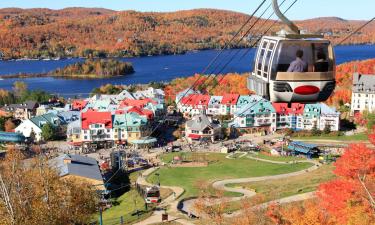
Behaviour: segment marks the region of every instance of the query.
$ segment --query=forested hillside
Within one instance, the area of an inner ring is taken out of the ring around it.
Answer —
[[[194,50],[218,48],[231,38],[237,29],[248,19],[248,15],[227,11],[207,9],[192,10],[169,13],[144,13],[133,11],[114,11],[105,9],[71,8],[60,10],[38,9],[24,9],[9,8],[0,10],[0,51],[4,53],[4,58],[38,58],[90,56],[98,57],[111,56],[135,56],[182,53],[189,50]],[[322,18],[297,22],[303,29],[307,29],[311,32],[325,33],[329,39],[338,40],[364,21],[348,21],[337,18]],[[349,43],[375,43],[375,25],[372,24],[351,39]],[[247,39],[242,41],[237,45],[231,47],[242,47],[249,46]],[[278,31],[281,27],[278,23],[271,32]],[[273,21],[268,21],[269,25]]]

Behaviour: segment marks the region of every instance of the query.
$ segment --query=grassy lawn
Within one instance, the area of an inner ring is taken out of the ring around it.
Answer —
[[[250,154],[249,156],[256,158],[264,159],[269,160],[282,162],[297,161],[305,160],[306,159],[297,157],[289,156],[271,156],[260,153],[258,154]]]
[[[123,216],[124,222],[128,224],[132,223],[136,221],[141,220],[148,217],[153,213],[149,208],[149,211],[145,211],[144,202],[143,198],[139,195],[135,189],[131,189],[130,191],[125,193],[116,200],[118,205],[114,206],[111,208],[103,212],[103,223],[108,225],[115,224],[120,224],[120,217]],[[139,218],[135,213],[137,209],[141,212]],[[137,200],[135,205],[134,200]]]
[[[318,140],[316,139],[323,140],[328,140],[347,141],[367,141],[368,139],[368,137],[366,133],[360,133],[358,134],[357,134],[349,136],[335,136],[323,135],[319,136],[303,137],[292,137],[292,139],[305,140]]]
[[[258,182],[255,182],[247,184],[233,184],[229,186],[234,187],[242,187],[248,189],[254,190],[260,194],[264,196],[264,202],[272,201],[273,200],[291,196],[308,192],[315,191],[320,184],[326,182],[335,178],[335,176],[332,171],[333,171],[334,167],[333,165],[322,165],[321,168],[310,173],[288,178],[289,179],[274,180]],[[241,202],[232,202],[227,206],[227,211],[235,211],[241,208]]]
[[[152,215],[152,211],[149,207],[148,211],[145,211],[145,203],[143,198],[139,195],[135,189],[132,189],[128,192],[127,192],[114,201],[118,204],[103,212],[103,220],[104,224],[108,225],[115,224],[120,224],[120,217],[123,215],[124,223],[128,224],[132,224],[136,221],[142,220]],[[172,194],[172,191],[169,189],[161,189],[160,191],[162,200],[166,198]],[[129,175],[129,180],[133,185],[138,177],[139,172],[134,172]],[[141,213],[138,219],[138,215],[134,214],[138,209]],[[134,200],[136,200],[136,205],[134,201]]]
[[[280,165],[261,162],[246,158],[234,159],[226,159],[224,154],[213,153],[209,154],[202,153],[201,157],[211,162],[208,167],[188,168],[172,168],[164,167],[159,170],[161,185],[176,186],[182,186],[185,190],[183,197],[197,196],[198,194],[197,184],[204,181],[212,182],[216,180],[235,178],[253,177],[271,175],[282,174],[301,170],[310,167],[311,163],[301,163],[290,165]],[[152,183],[157,183],[157,176],[153,173],[147,180]],[[168,162],[176,153],[163,156],[164,161]],[[192,157],[187,152],[185,157]],[[194,157],[198,157],[196,152]]]

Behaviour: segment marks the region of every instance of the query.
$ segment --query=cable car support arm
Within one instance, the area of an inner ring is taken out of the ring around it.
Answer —
[[[278,4],[278,0],[273,0],[273,8],[275,13],[283,23],[285,23],[294,34],[300,34],[300,31],[298,27],[291,21],[281,12]]]

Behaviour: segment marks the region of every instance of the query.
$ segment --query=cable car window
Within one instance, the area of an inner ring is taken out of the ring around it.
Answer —
[[[333,64],[330,59],[328,50],[329,46],[327,43],[317,43],[313,44],[313,49],[315,54],[314,61],[314,72],[325,72],[332,71],[333,69]]]
[[[263,76],[264,78],[268,78],[269,66],[270,68],[271,63],[271,59],[273,50],[275,46],[275,43],[273,42],[269,42],[269,43],[266,55],[264,58],[263,65],[264,66],[263,69]]]
[[[302,50],[303,54],[302,60],[308,65],[308,72],[327,72],[333,70],[333,65],[330,59],[328,49],[330,44],[326,43],[314,43],[306,41],[288,41],[283,43],[282,43],[280,48],[279,55],[276,60],[277,66],[276,70],[279,72],[287,72],[289,67],[292,62],[296,60],[296,55],[297,51]]]

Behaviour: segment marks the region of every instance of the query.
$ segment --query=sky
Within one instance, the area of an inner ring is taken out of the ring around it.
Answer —
[[[25,8],[43,8],[60,9],[68,7],[95,7],[106,8],[116,10],[125,10],[148,11],[166,12],[189,9],[202,8],[212,8],[230,10],[251,14],[262,0],[0,0],[0,8],[14,7]],[[298,0],[295,6],[288,12],[288,17],[294,20],[314,18],[316,17],[331,16],[340,17],[346,19],[355,19],[368,20],[375,16],[375,0]],[[286,0],[287,5],[291,4],[293,0]]]

